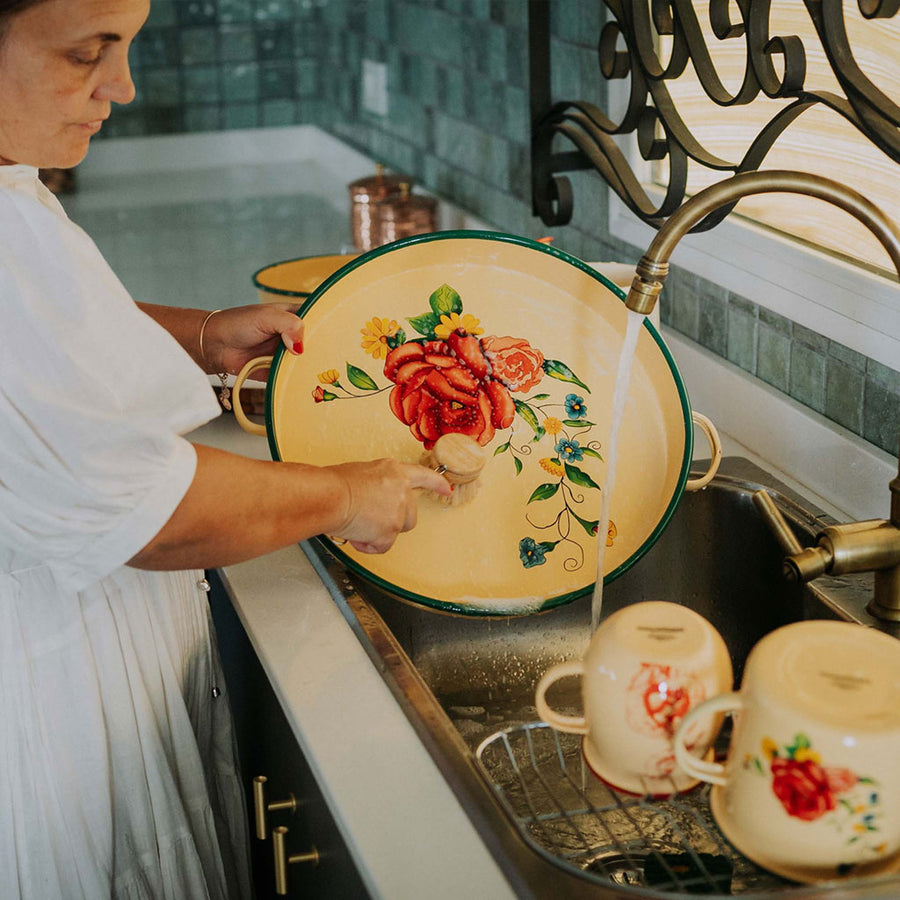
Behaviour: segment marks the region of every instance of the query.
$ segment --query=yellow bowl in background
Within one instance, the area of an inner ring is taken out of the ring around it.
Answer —
[[[260,302],[284,301],[293,298],[306,298],[327,278],[348,262],[356,258],[356,254],[335,254],[329,255],[313,256],[278,262],[266,266],[254,273],[252,280],[257,289]]]

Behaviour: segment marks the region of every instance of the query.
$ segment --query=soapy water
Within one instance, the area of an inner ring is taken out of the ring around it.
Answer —
[[[645,315],[628,309],[625,335],[620,355],[615,384],[612,418],[607,444],[607,468],[603,487],[597,537],[597,576],[592,595],[591,610],[591,635],[599,624],[602,605],[604,565],[607,533],[609,525],[611,500],[615,484],[618,450],[618,435],[624,412],[636,348]]]

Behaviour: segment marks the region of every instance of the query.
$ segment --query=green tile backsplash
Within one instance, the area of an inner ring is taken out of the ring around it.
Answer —
[[[138,97],[132,106],[116,111],[106,135],[134,135],[314,123],[396,170],[410,172],[420,183],[504,230],[534,237],[552,234],[556,245],[582,258],[636,261],[643,249],[625,244],[608,232],[605,188],[595,175],[577,172],[572,178],[578,201],[572,224],[550,230],[532,215],[530,207],[527,0],[153,0],[149,20],[131,52]],[[894,455],[900,442],[900,374],[717,286],[674,269],[661,300],[662,321],[723,358]],[[604,8],[598,0],[554,0],[551,9],[553,91],[557,99],[603,100],[596,68],[596,44]],[[361,108],[360,72],[364,58],[387,63],[390,113],[384,119]]]

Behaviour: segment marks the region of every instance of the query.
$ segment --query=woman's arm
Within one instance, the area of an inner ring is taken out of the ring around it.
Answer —
[[[136,568],[162,570],[193,568],[214,568],[244,561],[322,533],[347,538],[360,552],[383,552],[391,546],[399,533],[410,530],[416,523],[416,489],[423,488],[448,497],[451,487],[443,477],[425,467],[388,460],[323,467],[250,459],[196,444],[197,470],[189,490],[164,527],[128,564]]]
[[[299,355],[303,348],[303,321],[296,314],[297,304],[262,303],[222,310],[210,316],[210,311],[142,303],[136,303],[139,308],[169,332],[189,354],[203,371],[212,374],[223,372],[237,374],[246,363],[259,356],[272,355],[280,342],[291,352]],[[203,341],[201,346],[201,328]]]

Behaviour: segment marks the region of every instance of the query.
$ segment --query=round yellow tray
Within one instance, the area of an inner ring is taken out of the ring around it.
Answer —
[[[588,265],[546,244],[498,233],[457,231],[413,237],[368,252],[343,267],[315,290],[297,313],[305,319],[305,351],[300,357],[277,352],[271,367],[266,400],[266,429],[273,458],[319,465],[382,457],[420,462],[441,432],[462,430],[487,448],[488,461],[469,502],[449,507],[427,494],[420,498],[418,527],[399,537],[391,551],[376,557],[330,542],[335,553],[353,569],[393,595],[439,610],[474,615],[515,615],[545,610],[591,591],[596,577],[597,537],[616,375],[627,319],[622,292]],[[623,422],[604,567],[607,582],[628,569],[652,546],[670,518],[685,487],[692,454],[691,409],[682,380],[667,347],[648,321],[639,338]]]

